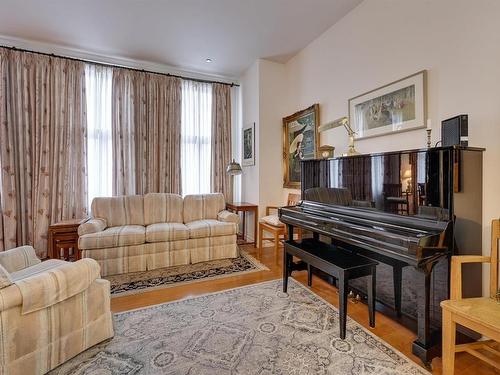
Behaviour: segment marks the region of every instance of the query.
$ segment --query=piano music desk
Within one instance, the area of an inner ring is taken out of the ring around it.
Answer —
[[[334,246],[312,239],[305,239],[299,242],[291,240],[286,241],[284,249],[283,276],[283,292],[287,293],[288,278],[291,274],[292,268],[292,259],[294,255],[304,261],[308,266],[308,283],[311,287],[311,278],[310,267],[314,267],[338,279],[339,291],[339,311],[340,333],[341,339],[345,339],[346,331],[347,300],[348,296],[348,281],[354,279],[367,276],[367,289],[370,327],[375,327],[375,303],[376,271],[377,262],[370,259],[347,251],[341,250]]]

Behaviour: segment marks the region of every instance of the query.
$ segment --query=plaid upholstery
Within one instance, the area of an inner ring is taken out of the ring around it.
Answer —
[[[44,374],[83,351],[113,336],[112,315],[110,309],[110,286],[108,281],[99,279],[99,269],[95,261],[87,259],[73,263],[51,260],[18,270],[12,274],[15,283],[0,290],[0,318],[2,322],[0,340],[0,375]]]
[[[50,259],[45,261],[18,271],[14,272],[10,274],[11,277],[14,282],[22,279],[40,274],[48,271],[58,267],[66,263],[65,261],[57,259]]]
[[[91,210],[94,218],[101,218],[105,220],[108,227],[122,226],[127,225],[144,225],[144,201],[143,196],[120,196],[118,197],[99,197],[93,199]]]
[[[92,282],[99,278],[100,269],[98,263],[92,259],[82,259],[72,263],[66,262],[45,272],[16,281],[22,295],[22,314],[25,314],[46,308],[82,292],[89,287]]]
[[[95,198],[92,204],[93,219],[88,226],[80,226],[79,246],[82,251],[82,258],[94,258],[101,268],[101,275],[110,275],[122,273],[143,271],[152,269],[237,256],[236,236],[239,219],[238,215],[225,211],[225,200],[222,194],[189,195],[184,198],[174,194],[150,193],[143,196]],[[212,241],[211,237],[220,238]]]
[[[12,285],[13,281],[10,274],[7,271],[4,267],[0,265],[0,289],[2,289],[10,285]]]
[[[146,226],[146,242],[150,243],[155,242],[166,242],[187,239],[189,238],[189,228],[185,225],[181,223],[158,223]]]
[[[237,224],[230,222],[223,222],[216,220],[198,220],[185,224],[189,229],[189,238],[195,238],[210,237],[232,235],[237,233]]]
[[[184,197],[184,223],[188,223],[193,221],[207,219],[216,219],[219,212],[225,210],[225,200],[223,194],[219,193],[213,193],[215,194],[210,194],[188,195]]]
[[[183,201],[181,196],[176,194],[156,193],[149,193],[144,196],[144,205],[145,225],[148,225],[158,223],[183,223]]]
[[[79,237],[79,249],[97,249],[108,248],[127,245],[136,245],[145,243],[145,227],[138,225],[126,225],[122,226],[111,227],[99,232],[87,234]]]
[[[233,258],[238,256],[238,248],[236,244],[236,235],[232,235],[228,236],[221,236],[217,237],[190,239],[191,245],[190,249],[191,255],[191,263],[195,263],[218,259],[229,258]]]
[[[106,228],[107,225],[105,220],[101,218],[94,218],[78,226],[78,236],[82,236],[86,234],[94,233],[102,231]]]
[[[7,272],[11,273],[39,263],[41,262],[36,255],[35,249],[31,246],[22,246],[16,248],[0,252],[0,264],[4,267]]]

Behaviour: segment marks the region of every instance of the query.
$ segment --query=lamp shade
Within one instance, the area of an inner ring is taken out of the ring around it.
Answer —
[[[239,175],[242,173],[242,169],[239,163],[238,163],[233,159],[231,163],[229,163],[226,169],[226,173],[227,173],[230,175]]]

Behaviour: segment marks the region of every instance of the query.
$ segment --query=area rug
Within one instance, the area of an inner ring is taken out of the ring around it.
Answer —
[[[348,319],[346,340],[339,339],[337,309],[291,278],[287,295],[282,292],[282,282],[277,280],[126,312],[115,315],[115,338],[90,349],[55,370],[51,374],[134,374],[225,375],[308,374],[359,375],[363,374],[394,375],[421,375],[429,373],[399,352],[352,320]]]
[[[182,284],[191,283],[230,276],[240,275],[269,269],[248,253],[240,249],[240,254],[237,258],[231,259],[224,259],[194,264],[171,267],[147,271],[108,276],[104,277],[111,282],[111,293],[112,297],[123,296],[152,290],[178,286]]]

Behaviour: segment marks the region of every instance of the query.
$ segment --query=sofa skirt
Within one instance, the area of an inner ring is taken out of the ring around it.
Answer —
[[[104,276],[126,273],[143,271],[220,259],[229,258],[234,258],[238,256],[238,249],[236,241],[236,235],[190,239],[168,242],[148,243],[140,245],[125,246],[101,249],[82,250],[82,257],[91,258],[95,259],[99,264],[101,268],[101,275]]]

